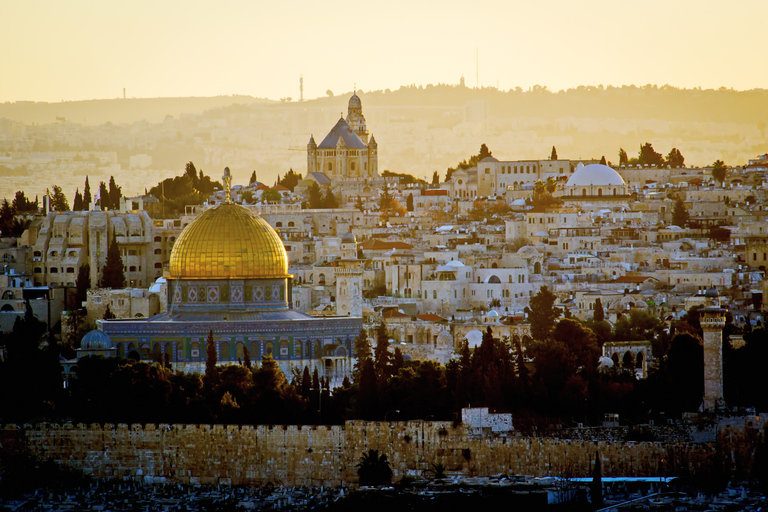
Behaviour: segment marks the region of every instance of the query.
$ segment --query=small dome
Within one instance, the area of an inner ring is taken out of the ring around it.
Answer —
[[[711,288],[707,289],[704,295],[709,298],[719,298],[719,293],[716,288],[713,285]]]
[[[517,254],[524,258],[528,258],[538,256],[539,254],[538,250],[534,246],[527,245],[520,248],[517,252]]]
[[[357,96],[356,92],[355,92],[350,99],[348,104],[348,108],[351,109],[361,109],[362,107],[360,98]]]
[[[621,176],[613,169],[605,165],[597,164],[591,164],[578,168],[568,180],[565,186],[588,186],[592,185],[599,186],[626,186],[626,184]]]
[[[82,339],[81,344],[81,348],[85,350],[110,350],[112,345],[110,337],[102,331],[97,329],[95,329],[87,333]]]
[[[492,156],[490,156],[481,160],[480,163],[486,163],[499,162],[499,160]]]
[[[341,239],[342,243],[357,243],[356,238],[354,234],[350,232],[344,234]]]

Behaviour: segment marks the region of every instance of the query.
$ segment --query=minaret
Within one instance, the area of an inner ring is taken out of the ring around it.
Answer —
[[[231,173],[229,167],[225,167],[222,179],[226,194],[226,198],[225,203],[231,203],[230,192],[231,194]]]
[[[703,332],[704,370],[704,393],[703,404],[704,408],[712,411],[723,408],[725,404],[723,395],[722,360],[722,333],[725,323],[725,310],[719,307],[719,294],[713,286],[705,294],[708,305],[700,310],[700,322]]]
[[[307,173],[317,172],[317,145],[312,134],[307,145]]]

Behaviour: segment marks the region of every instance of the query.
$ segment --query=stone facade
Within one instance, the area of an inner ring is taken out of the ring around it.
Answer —
[[[721,430],[716,443],[681,443],[565,441],[550,438],[470,436],[466,425],[447,422],[376,422],[352,421],[343,426],[266,426],[178,425],[45,425],[20,427],[13,425],[0,428],[0,445],[10,449],[25,450],[42,460],[49,459],[83,471],[92,477],[189,484],[204,484],[312,486],[349,486],[357,483],[356,464],[363,453],[370,449],[377,449],[388,456],[396,481],[405,476],[425,476],[433,463],[443,463],[449,471],[465,476],[487,476],[499,474],[590,477],[596,450],[600,453],[603,477],[675,475],[708,476],[716,465],[729,476],[748,475],[759,434],[755,429],[728,427]],[[730,454],[723,460],[719,453]]]

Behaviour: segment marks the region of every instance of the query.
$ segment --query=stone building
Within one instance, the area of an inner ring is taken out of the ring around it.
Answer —
[[[167,278],[168,294],[167,311],[149,318],[99,321],[100,329],[109,336],[117,355],[146,360],[167,359],[178,370],[204,372],[207,336],[212,333],[219,362],[235,362],[243,360],[246,348],[252,360],[257,362],[265,355],[272,355],[287,375],[292,368],[315,367],[337,385],[352,370],[352,342],[359,332],[362,321],[361,317],[314,318],[294,310],[291,296],[293,275],[288,273],[288,259],[282,240],[266,221],[245,207],[227,202],[206,210],[189,223],[173,246]]]

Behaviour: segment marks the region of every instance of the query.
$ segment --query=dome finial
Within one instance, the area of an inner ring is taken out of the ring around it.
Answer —
[[[222,177],[222,181],[223,181],[226,194],[226,203],[231,203],[230,193],[231,191],[231,175],[229,167],[225,167],[223,176]]]

